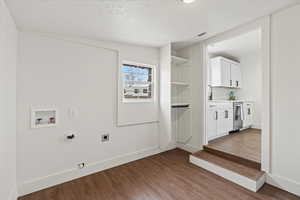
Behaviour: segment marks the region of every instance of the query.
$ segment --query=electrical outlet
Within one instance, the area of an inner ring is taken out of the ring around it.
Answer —
[[[102,137],[102,142],[108,142],[110,138],[109,135],[110,134],[103,134]]]
[[[81,169],[83,169],[85,167],[85,163],[80,163],[79,165],[78,163],[78,168]]]

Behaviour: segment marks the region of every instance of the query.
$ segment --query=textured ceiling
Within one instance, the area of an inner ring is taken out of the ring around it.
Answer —
[[[11,11],[16,20],[18,27],[24,30],[55,33],[73,36],[85,37],[95,39],[118,41],[137,44],[153,46],[160,46],[169,42],[182,41],[189,40],[195,37],[198,33],[207,32],[207,37],[211,36],[270,13],[278,9],[292,4],[298,2],[298,0],[205,0],[196,0],[196,2],[191,4],[184,4],[179,0],[21,0],[6,0]]]

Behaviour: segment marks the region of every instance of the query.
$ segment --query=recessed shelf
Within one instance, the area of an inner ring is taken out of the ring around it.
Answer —
[[[179,65],[180,65],[184,64],[188,62],[188,59],[176,56],[171,56],[172,60],[172,64]]]
[[[185,86],[185,87],[189,86],[189,83],[185,82],[183,82],[175,81],[170,83],[174,86]]]
[[[189,108],[190,106],[190,104],[188,103],[172,103],[172,108]]]

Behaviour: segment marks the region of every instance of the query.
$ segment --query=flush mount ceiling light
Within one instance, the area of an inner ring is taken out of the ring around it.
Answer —
[[[195,0],[181,0],[182,2],[187,4],[195,2]]]

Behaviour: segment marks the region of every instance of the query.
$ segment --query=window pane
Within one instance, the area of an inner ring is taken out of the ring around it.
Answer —
[[[130,99],[136,98],[134,99],[143,98],[152,98],[152,68],[129,65],[124,64],[122,67],[123,86],[124,94],[124,98],[132,98]]]

